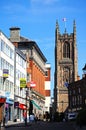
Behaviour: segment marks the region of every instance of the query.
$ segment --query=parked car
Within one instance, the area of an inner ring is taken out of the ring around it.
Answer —
[[[68,113],[68,120],[75,120],[77,116],[77,113]]]
[[[35,117],[33,113],[29,116],[29,120],[30,122],[34,122],[35,121]]]

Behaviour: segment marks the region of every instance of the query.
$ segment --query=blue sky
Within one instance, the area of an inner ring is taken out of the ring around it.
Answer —
[[[47,62],[51,64],[51,94],[53,97],[54,78],[54,56],[55,38],[55,34],[56,20],[58,20],[59,25],[61,34],[62,33],[64,33],[64,27],[65,29],[64,22],[61,20],[65,17],[67,19],[66,24],[67,31],[68,33],[72,33],[73,31],[73,21],[75,18],[76,24],[77,35],[77,39],[78,59],[78,73],[82,78],[82,69],[84,66],[86,62],[86,17],[86,0],[70,0],[72,1],[66,0],[1,0],[0,3],[0,28],[5,35],[9,37],[10,35],[10,33],[9,28],[12,27],[16,26],[21,28],[21,30],[20,34],[23,36],[24,36],[29,39],[36,41],[41,50],[47,59]]]

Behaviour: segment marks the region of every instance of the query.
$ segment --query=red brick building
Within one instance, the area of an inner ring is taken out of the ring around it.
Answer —
[[[10,39],[13,44],[26,55],[27,61],[27,87],[31,89],[30,94],[29,92],[29,96],[34,102],[35,100],[35,104],[33,101],[33,105],[35,105],[34,109],[34,113],[40,115],[40,112],[42,115],[45,111],[45,98],[48,93],[49,98],[50,96],[50,89],[49,87],[49,92],[45,91],[45,85],[46,75],[45,75],[47,68],[45,67],[47,60],[38,46],[36,42],[28,39],[24,37],[20,36],[20,28],[12,27],[14,28],[10,28]],[[31,88],[30,83],[33,82],[35,86]],[[49,77],[50,75],[50,70],[49,72]]]

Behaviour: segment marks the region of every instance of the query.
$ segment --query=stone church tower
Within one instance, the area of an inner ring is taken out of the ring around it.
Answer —
[[[60,33],[59,28],[58,22],[56,22],[55,39],[55,73],[54,77],[55,75],[54,81],[55,79],[54,84],[55,82],[54,89],[54,107],[55,111],[62,112],[63,112],[67,111],[68,107],[68,83],[70,83],[77,80],[78,73],[77,62],[78,58],[77,60],[77,53],[76,36],[76,25],[74,20],[73,25],[73,33],[69,34],[66,32],[66,28],[65,27],[65,32],[62,34]]]

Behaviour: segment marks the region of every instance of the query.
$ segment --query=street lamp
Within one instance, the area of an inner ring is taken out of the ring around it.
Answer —
[[[28,93],[28,89],[26,85],[26,113],[25,124],[27,127],[27,101]]]
[[[26,103],[25,101],[26,109],[26,110],[23,114],[25,123],[25,125],[27,125],[27,103],[28,93],[28,89],[26,81],[26,78],[20,78],[20,89],[25,88],[26,95],[25,99]]]

